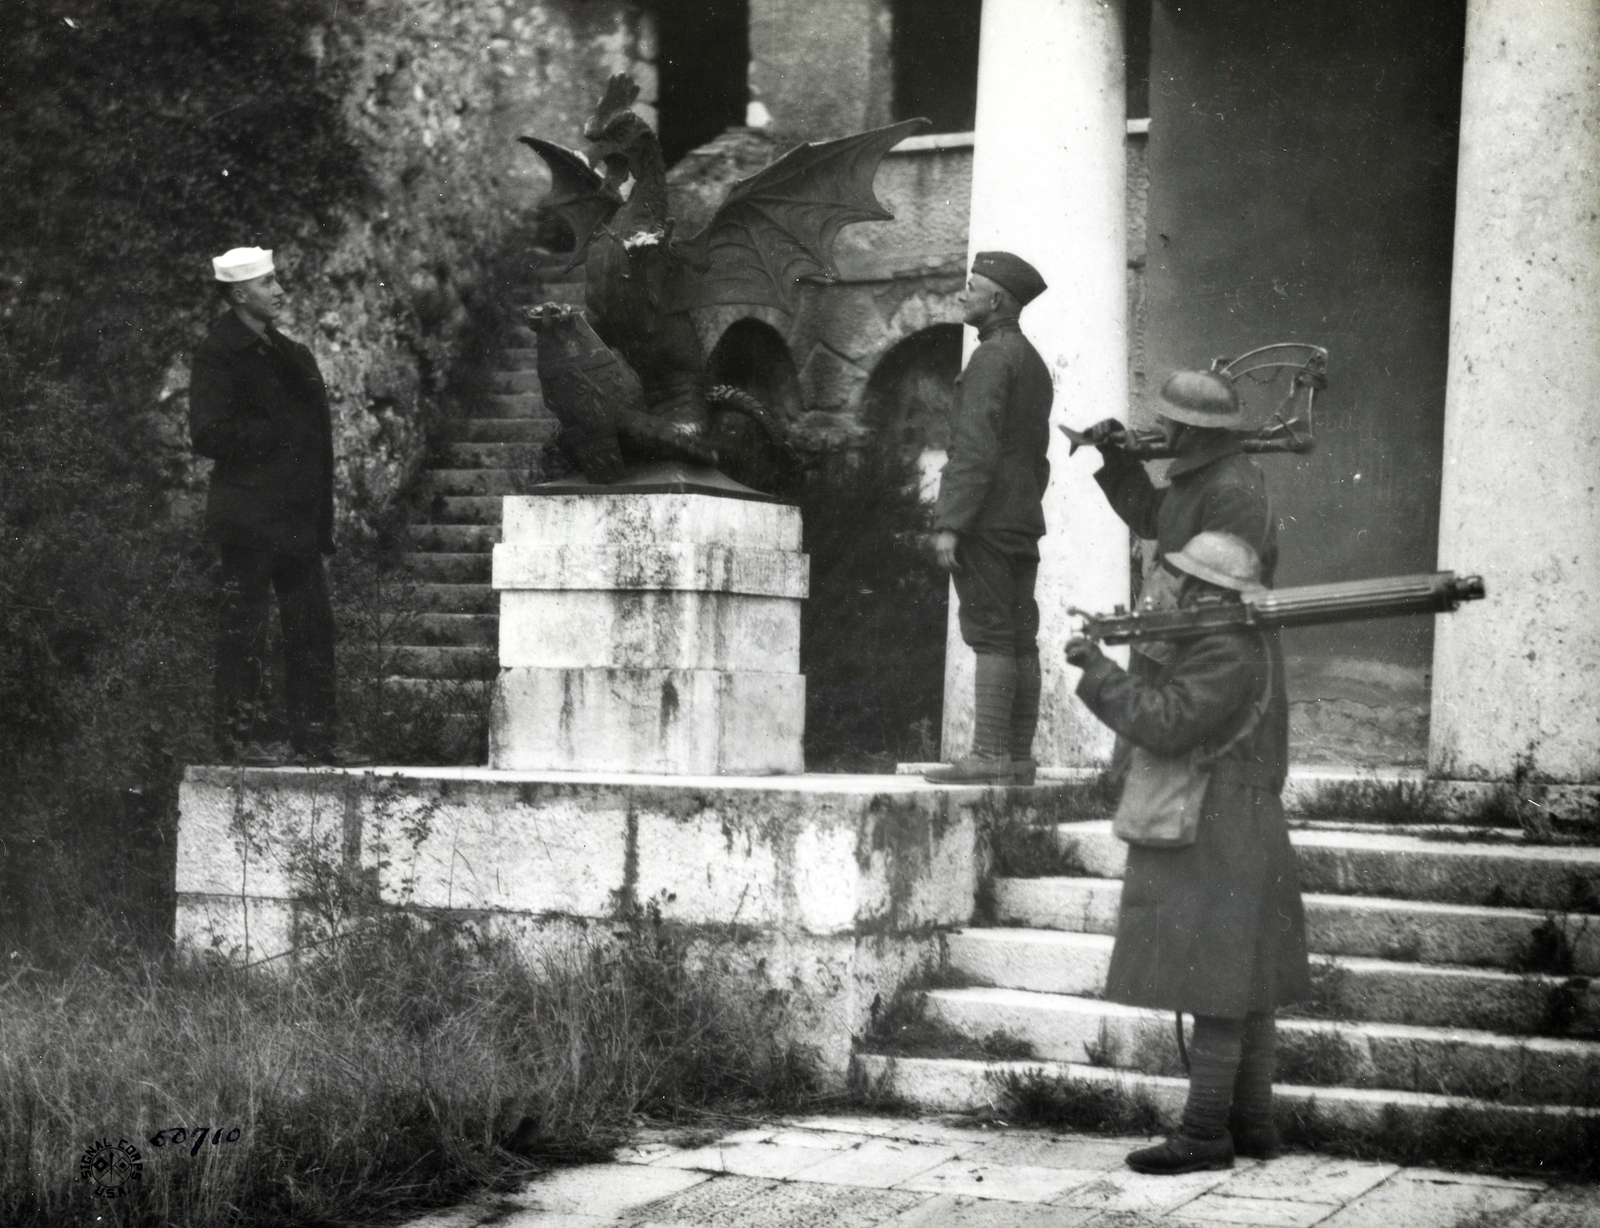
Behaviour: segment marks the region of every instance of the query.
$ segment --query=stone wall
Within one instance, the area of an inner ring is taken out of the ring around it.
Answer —
[[[312,347],[329,387],[334,414],[339,517],[347,532],[390,504],[422,461],[428,423],[465,395],[459,362],[475,330],[492,326],[499,290],[517,277],[516,245],[534,225],[534,208],[549,186],[544,165],[515,139],[526,132],[579,146],[582,125],[611,72],[631,71],[642,87],[640,112],[650,119],[655,92],[654,24],[637,6],[618,0],[515,0],[457,5],[440,0],[379,0],[308,29],[307,50],[338,85],[344,121],[372,187],[364,202],[338,218],[339,236],[328,246],[306,219],[285,217],[278,235],[260,240],[273,249],[290,301],[281,328]],[[159,398],[158,429],[179,454],[186,454],[188,353],[173,354]],[[197,500],[209,462],[190,460],[183,487]],[[212,309],[197,315],[196,341]]]

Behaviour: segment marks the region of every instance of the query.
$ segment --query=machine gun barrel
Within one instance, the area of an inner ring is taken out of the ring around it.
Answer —
[[[1283,628],[1427,613],[1447,613],[1456,610],[1462,602],[1484,598],[1486,589],[1480,576],[1458,577],[1454,572],[1444,571],[1278,589],[1242,594],[1242,601],[1170,610],[1128,612],[1120,608],[1111,615],[1086,615],[1082,635],[1114,645],[1154,639],[1183,639],[1231,628]]]

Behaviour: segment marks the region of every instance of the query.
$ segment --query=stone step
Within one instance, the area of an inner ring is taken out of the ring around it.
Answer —
[[[497,350],[494,356],[495,365],[499,371],[515,371],[520,372],[537,370],[538,350],[536,345],[522,346],[508,345]]]
[[[1309,949],[1320,953],[1441,964],[1494,967],[1508,970],[1541,969],[1589,976],[1600,975],[1600,918],[1532,911],[1353,896],[1307,893],[1304,897]],[[1094,878],[1001,879],[994,881],[995,919],[1003,925],[1114,935],[1121,887],[1117,880]]]
[[[1600,987],[1592,988],[1587,979],[1408,963],[1362,957],[1312,956],[1313,1001],[1290,1008],[1296,1013],[1359,1021],[1401,1023],[1432,1027],[1455,1026],[1530,1035],[1600,1033]],[[1102,995],[1113,943],[1109,935],[1023,929],[969,929],[950,934],[945,941],[951,968],[983,985],[1036,992],[1095,997]]]
[[[1569,1104],[1592,1099],[1600,1087],[1600,1043],[1562,1038],[1505,1036],[1481,1030],[1382,1023],[1280,1019],[1278,1029],[1278,1073],[1283,1082],[1438,1093],[1523,1104]],[[1184,1072],[1174,1036],[1174,1015],[1080,997],[994,988],[931,990],[924,1000],[925,1017],[976,1041],[1000,1032],[1029,1044],[1036,1057],[1180,1077]]]
[[[1592,1157],[1595,1132],[1600,1129],[1600,1109],[1559,1105],[1515,1105],[1455,1096],[1382,1089],[1309,1086],[1284,1083],[1274,1087],[1274,1102],[1280,1128],[1295,1131],[1309,1120],[1332,1136],[1353,1139],[1403,1138],[1439,1142],[1468,1160],[1473,1155],[1468,1139],[1482,1139],[1483,1160],[1514,1153],[1518,1165],[1573,1167]],[[992,1112],[1012,1079],[1024,1086],[1065,1086],[1069,1093],[1082,1090],[1087,1108],[1119,1092],[1151,1106],[1164,1130],[1177,1127],[1187,1093],[1187,1079],[1140,1074],[1076,1063],[1025,1060],[989,1062],[963,1059],[891,1057],[862,1053],[853,1057],[852,1082],[871,1099],[913,1106],[924,1112]],[[1313,1217],[1293,1219],[1294,1223],[1311,1223]]]
[[[479,647],[498,648],[498,615],[494,613],[486,614],[419,612],[409,616],[403,636],[407,646]]]
[[[427,523],[446,525],[501,525],[504,506],[504,497],[500,495],[487,495],[455,496],[437,495],[429,502],[427,510]]]
[[[539,393],[541,388],[537,372],[534,367],[507,368],[499,367],[489,373],[489,388],[492,393],[505,394]]]
[[[501,496],[518,493],[528,485],[521,468],[487,468],[465,467],[429,469],[422,474],[423,489],[430,495],[452,497],[470,497]]]
[[[417,679],[490,681],[498,674],[498,653],[492,647],[398,646],[390,650],[388,658],[390,668],[396,676]]]
[[[424,583],[415,585],[407,595],[409,608],[420,613],[482,614],[497,615],[499,604],[497,591],[489,584]]]
[[[381,684],[385,692],[393,695],[403,703],[427,705],[430,710],[442,711],[455,718],[486,722],[493,691],[493,679],[429,678],[392,675],[382,679]]]
[[[451,442],[545,444],[554,439],[559,427],[552,419],[522,417],[502,418],[475,417],[449,419],[438,427],[438,438]]]
[[[493,392],[483,397],[481,416],[499,418],[513,418],[520,417],[555,422],[546,406],[541,392],[536,390],[516,392]]]
[[[491,578],[492,558],[488,551],[472,553],[444,553],[438,552],[409,554],[402,557],[412,579],[420,584],[463,584],[488,585]]]
[[[448,553],[488,552],[500,541],[500,525],[468,524],[415,524],[407,527],[407,535],[414,550],[418,552]]]
[[[532,473],[536,467],[543,444],[533,443],[478,442],[447,442],[442,445],[442,453],[445,463],[440,467],[448,469],[501,469],[520,474]]]
[[[1600,913],[1600,847],[1538,845],[1516,840],[1474,840],[1462,829],[1439,829],[1434,837],[1394,833],[1370,826],[1337,830],[1295,828],[1289,833],[1299,861],[1302,889],[1307,891],[1460,904],[1584,913]],[[1084,876],[1120,878],[1126,858],[1126,846],[1111,835],[1109,820],[1058,825],[1057,844]]]

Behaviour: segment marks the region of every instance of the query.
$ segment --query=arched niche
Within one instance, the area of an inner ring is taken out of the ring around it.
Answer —
[[[903,455],[916,457],[920,471],[923,497],[930,502],[937,490],[938,474],[943,465],[949,441],[949,423],[962,357],[962,334],[960,324],[939,324],[920,330],[894,345],[885,353],[869,376],[862,404],[863,419],[874,429],[880,446],[898,448]]]
[[[759,319],[745,318],[732,323],[723,334],[710,354],[707,369],[711,384],[729,384],[748,392],[792,423],[804,413],[796,367],[787,345],[775,328]]]

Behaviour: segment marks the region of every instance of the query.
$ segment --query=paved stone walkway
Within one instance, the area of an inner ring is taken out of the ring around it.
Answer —
[[[951,1120],[843,1116],[791,1118],[705,1140],[677,1132],[647,1132],[612,1163],[563,1170],[536,1180],[518,1193],[416,1220],[408,1228],[914,1228],[1311,1228],[1600,1228],[1600,1186],[1490,1177],[1298,1153],[1265,1163],[1243,1160],[1232,1170],[1163,1178],[1137,1175],[1122,1164],[1126,1152],[1149,1141],[959,1124]]]

